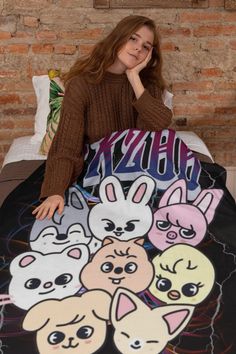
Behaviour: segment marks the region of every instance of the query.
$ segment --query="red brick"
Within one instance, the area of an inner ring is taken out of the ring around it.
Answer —
[[[196,91],[209,90],[213,89],[214,85],[212,81],[200,81],[196,82],[178,82],[173,84],[173,88],[172,86],[174,92],[177,91]]]
[[[28,27],[30,27],[37,28],[39,25],[39,19],[35,17],[27,16],[25,16],[23,20],[24,25]]]
[[[193,31],[194,36],[199,37],[217,36],[222,35],[229,35],[231,36],[236,34],[236,26],[234,25],[222,25],[218,24],[220,25],[208,25],[200,26]]]
[[[174,110],[174,115],[177,116],[186,116],[186,115],[190,116],[206,114],[210,114],[214,112],[214,107],[210,105],[205,106],[205,105],[192,104],[188,105],[186,104],[184,105],[175,105]]]
[[[54,52],[57,54],[61,54],[72,55],[76,52],[77,48],[75,45],[55,45],[54,48]]]
[[[202,68],[200,71],[200,75],[203,76],[210,77],[214,77],[223,76],[224,72],[219,68]]]
[[[231,114],[235,115],[236,113],[236,106],[228,106],[226,107],[216,107],[215,110],[216,113],[225,114]]]
[[[189,37],[191,34],[191,30],[188,28],[178,27],[180,28],[168,28],[160,27],[159,31],[162,37],[178,36],[182,36]]]
[[[7,46],[5,46],[5,51],[9,53],[21,54],[25,54],[28,53],[29,47],[29,45],[23,44],[11,44]]]
[[[9,94],[5,95],[0,95],[0,104],[16,103],[21,103],[21,101],[19,95],[13,94]]]
[[[14,78],[19,77],[19,71],[9,70],[3,71],[5,70],[1,70],[0,73],[0,78]]]
[[[14,128],[14,124],[13,120],[7,119],[1,119],[0,122],[0,129],[12,129]]]
[[[79,52],[80,56],[87,55],[90,53],[91,53],[91,52],[94,47],[94,45],[90,44],[79,44]]]
[[[236,40],[233,40],[229,42],[230,48],[234,50],[236,50]]]
[[[11,38],[11,33],[9,32],[0,32],[0,40],[6,40]]]
[[[25,116],[29,115],[31,116],[35,114],[36,109],[32,107],[28,107],[26,108],[10,108],[3,110],[3,115],[6,116]]]
[[[184,23],[192,23],[207,22],[214,21],[212,22],[222,21],[222,13],[218,12],[206,12],[205,10],[200,12],[201,11],[197,12],[191,10],[191,12],[182,12],[184,13],[180,14],[179,21],[181,24]]]
[[[51,40],[53,41],[57,39],[57,34],[55,32],[51,31],[48,31],[44,30],[46,31],[41,31],[36,34],[36,38],[39,40]]]
[[[33,44],[31,48],[32,48],[32,52],[38,54],[45,54],[52,53],[53,51],[53,45],[51,44]]]
[[[62,32],[58,34],[59,38],[73,40],[73,39],[77,40],[81,39],[86,40],[93,40],[101,38],[101,36],[103,33],[103,29],[101,28],[95,28],[91,29],[85,28],[87,29],[82,29],[77,32]]]

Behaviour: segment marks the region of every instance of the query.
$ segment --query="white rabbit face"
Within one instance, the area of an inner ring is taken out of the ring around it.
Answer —
[[[155,186],[154,181],[148,177],[142,176],[133,182],[126,197],[125,196],[120,181],[115,177],[111,176],[104,179],[101,184],[99,191],[101,202],[92,208],[89,215],[89,226],[92,232],[97,239],[102,240],[107,236],[111,236],[123,240],[127,240],[138,237],[144,236],[149,230],[152,224],[152,211],[148,204],[149,201]]]
[[[12,262],[10,268],[12,278],[9,287],[9,293],[14,299],[14,305],[23,309],[28,309],[33,305],[43,300],[54,298],[60,299],[76,293],[80,290],[81,286],[79,278],[81,269],[88,262],[89,254],[87,246],[83,245],[78,246],[73,246],[66,249],[61,253],[55,253],[44,255],[37,252],[26,252],[16,257]]]
[[[91,210],[90,219],[90,227],[95,236],[100,240],[103,240],[105,237],[110,236],[123,240],[127,240],[145,235],[150,228],[152,221],[152,214],[151,210],[142,210],[142,206],[136,206],[136,208],[132,208],[132,204],[128,205],[124,202],[117,203],[116,207],[121,211],[112,210],[112,207],[107,205],[98,205]]]

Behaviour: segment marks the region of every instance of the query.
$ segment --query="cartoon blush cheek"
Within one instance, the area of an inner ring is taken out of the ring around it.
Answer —
[[[87,340],[86,339],[85,344],[89,344],[92,343],[92,340]]]

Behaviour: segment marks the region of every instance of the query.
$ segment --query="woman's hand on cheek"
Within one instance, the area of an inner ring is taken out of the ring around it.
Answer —
[[[139,75],[140,71],[144,69],[146,67],[152,56],[152,47],[151,49],[144,60],[142,62],[130,69],[128,69],[126,70],[126,74],[128,78],[128,79],[132,77],[134,75]]]

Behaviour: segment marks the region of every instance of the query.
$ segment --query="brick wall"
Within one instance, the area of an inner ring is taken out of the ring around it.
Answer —
[[[33,134],[33,118],[36,106],[36,101],[31,82],[32,75],[45,74],[49,68],[60,68],[66,71],[78,56],[88,52],[94,43],[103,36],[123,17],[133,13],[147,15],[154,19],[158,25],[161,35],[164,60],[164,74],[170,88],[174,94],[174,127],[179,130],[193,130],[202,137],[210,149],[217,162],[225,166],[235,165],[236,157],[236,11],[227,11],[224,7],[224,0],[209,0],[208,8],[196,9],[169,9],[152,8],[142,9],[93,9],[93,0],[0,0],[0,159],[0,164],[14,137]]]

